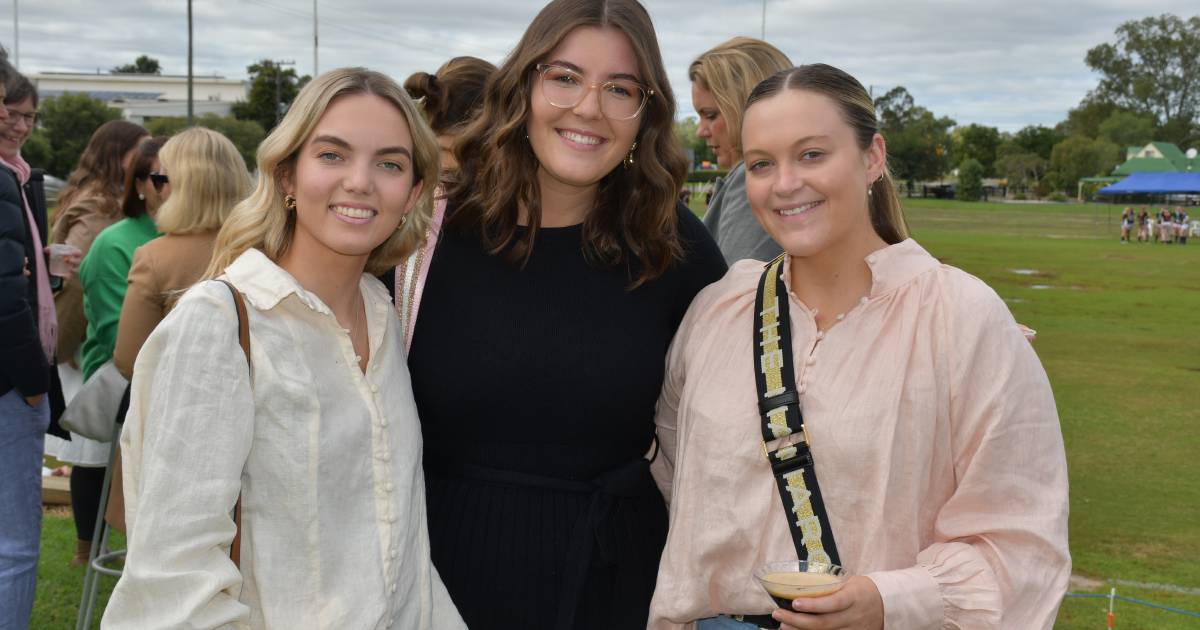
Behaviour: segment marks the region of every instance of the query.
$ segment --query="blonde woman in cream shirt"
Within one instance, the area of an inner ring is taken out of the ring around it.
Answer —
[[[227,280],[243,295],[248,311],[251,358],[249,370],[238,339],[238,320],[230,288],[211,280],[193,287],[149,337],[136,360],[129,413],[122,438],[129,548],[126,566],[105,613],[104,628],[382,628],[398,630],[465,627],[429,559],[420,434],[404,356],[399,323],[384,286],[374,277],[413,251],[427,228],[438,164],[437,141],[402,88],[380,73],[353,68],[327,72],[304,88],[281,123],[259,147],[257,189],[233,211],[222,228],[206,277]],[[237,526],[230,513],[241,502],[240,565],[229,557]]]

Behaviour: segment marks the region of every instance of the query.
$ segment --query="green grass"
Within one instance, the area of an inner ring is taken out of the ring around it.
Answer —
[[[1200,246],[1195,240],[1186,247],[1118,242],[1116,217],[1121,209],[1100,205],[963,203],[950,201],[904,200],[913,234],[932,254],[983,279],[1005,298],[1017,320],[1039,331],[1035,345],[1054,387],[1067,450],[1071,492],[1070,540],[1075,573],[1104,581],[1117,579],[1171,584],[1200,589],[1200,470],[1196,438],[1200,419]],[[1198,628],[1200,620],[1117,602],[1117,628]],[[1068,599],[1057,626],[1063,628],[1100,628],[1104,621],[1102,600]],[[1119,594],[1200,612],[1200,596],[1117,586]],[[1017,275],[1012,269],[1038,270],[1036,276]]]
[[[936,256],[985,280],[1007,301],[1017,320],[1039,331],[1035,345],[1054,386],[1067,452],[1071,486],[1070,544],[1076,574],[1106,582],[1114,580],[1165,583],[1200,590],[1200,460],[1196,437],[1200,431],[1200,288],[1200,237],[1185,247],[1118,243],[1116,221],[1120,209],[1101,205],[964,203],[952,201],[904,200],[915,239]],[[75,542],[70,518],[47,517],[34,628],[69,628],[74,622],[83,571],[66,569]],[[1200,628],[1198,619],[1117,601],[1115,626],[1120,630],[1180,630]],[[1105,600],[1068,598],[1064,603],[1056,627],[1065,630],[1103,629]],[[1200,596],[1118,585],[1119,594],[1200,613]],[[1017,275],[1012,269],[1037,269],[1036,276]],[[704,205],[698,194],[691,207],[701,215]],[[1108,592],[1106,585],[1091,592]]]
[[[37,594],[32,614],[30,628],[34,630],[68,630],[75,627],[83,587],[84,567],[73,568],[68,565],[76,547],[76,536],[73,521],[68,509],[50,510],[44,515],[38,576]],[[93,619],[93,628],[98,628],[104,607],[117,579],[101,576],[101,585]],[[124,548],[124,538],[115,532],[111,545],[115,549]]]

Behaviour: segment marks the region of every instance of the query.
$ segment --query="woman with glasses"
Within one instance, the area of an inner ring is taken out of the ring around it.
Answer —
[[[674,102],[649,15],[635,0],[554,0],[541,11],[489,83],[482,110],[456,147],[460,178],[448,191],[447,217],[424,282],[408,363],[424,434],[432,559],[470,628],[644,628],[666,527],[666,509],[649,473],[647,458],[654,438],[653,415],[667,345],[694,294],[724,273],[724,261],[700,222],[676,201],[687,168],[673,136]]]
[[[249,193],[251,182],[245,163],[233,143],[218,132],[198,127],[184,131],[172,138],[163,149],[161,167],[149,175],[153,188],[163,195],[170,194],[170,200],[162,209],[156,220],[158,229],[163,235],[136,249],[128,273],[128,285],[121,310],[113,358],[116,368],[127,378],[132,378],[133,365],[142,344],[171,308],[181,292],[197,282],[211,257],[218,231],[234,206]]]

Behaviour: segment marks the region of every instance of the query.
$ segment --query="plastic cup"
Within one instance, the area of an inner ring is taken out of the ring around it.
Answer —
[[[760,566],[753,575],[781,609],[792,610],[792,601],[797,598],[810,597],[818,597],[834,593],[844,585],[849,576],[840,566],[832,564],[797,560],[770,562]]]
[[[75,246],[63,243],[56,243],[48,246],[47,251],[49,258],[49,273],[54,276],[67,277],[74,275],[82,258],[82,251]]]

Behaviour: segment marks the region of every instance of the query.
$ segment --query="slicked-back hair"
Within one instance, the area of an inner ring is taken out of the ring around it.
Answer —
[[[532,253],[542,216],[541,197],[537,177],[539,162],[526,136],[537,69],[571,32],[580,27],[616,28],[628,38],[638,63],[638,77],[652,91],[640,116],[634,162],[628,168],[619,164],[599,182],[595,205],[583,224],[584,253],[590,263],[601,266],[625,265],[630,271],[631,289],[661,275],[682,256],[676,213],[677,196],[686,175],[686,160],[673,135],[675,103],[649,13],[635,0],[553,0],[534,18],[516,47],[489,81],[481,113],[458,139],[453,150],[460,165],[459,178],[447,192],[454,210],[448,225],[477,233],[491,254],[502,254],[514,264],[524,264]],[[521,209],[527,212],[528,230],[517,229]]]
[[[844,71],[826,64],[811,64],[798,66],[778,72],[757,85],[748,98],[744,111],[748,111],[755,103],[773,97],[788,89],[813,92],[830,98],[838,107],[843,120],[853,129],[858,147],[865,151],[870,147],[879,128],[874,104],[867,91],[859,81]],[[871,185],[871,194],[869,198],[869,213],[872,225],[879,237],[890,245],[908,239],[909,230],[890,170],[885,166],[883,175]]]

